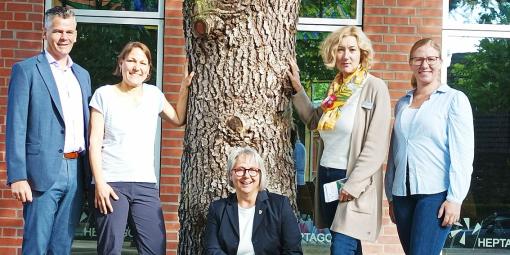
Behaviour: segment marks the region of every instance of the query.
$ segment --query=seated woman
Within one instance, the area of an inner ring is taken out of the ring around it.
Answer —
[[[301,243],[301,236],[296,219],[287,197],[265,191],[266,177],[264,163],[260,155],[254,149],[247,147],[238,147],[233,149],[228,158],[226,170],[229,177],[229,185],[235,188],[236,192],[228,197],[212,202],[209,207],[206,230],[206,254],[302,254]]]

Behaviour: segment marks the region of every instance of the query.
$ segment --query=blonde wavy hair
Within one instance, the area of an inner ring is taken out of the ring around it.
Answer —
[[[327,38],[322,42],[321,47],[321,53],[325,66],[330,69],[336,68],[336,58],[338,47],[341,41],[341,39],[347,36],[352,36],[356,38],[361,53],[360,60],[361,65],[366,69],[370,68],[374,58],[374,52],[371,41],[361,29],[361,28],[354,26],[347,26],[339,29],[329,34]]]

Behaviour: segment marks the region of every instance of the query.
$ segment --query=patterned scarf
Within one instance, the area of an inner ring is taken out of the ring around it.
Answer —
[[[317,130],[333,130],[337,122],[341,115],[341,108],[346,104],[348,100],[358,89],[362,88],[363,83],[367,77],[368,73],[367,69],[360,65],[356,71],[344,78],[342,77],[342,73],[338,73],[330,86],[328,90],[328,97],[322,102],[321,106],[324,111],[318,124]]]

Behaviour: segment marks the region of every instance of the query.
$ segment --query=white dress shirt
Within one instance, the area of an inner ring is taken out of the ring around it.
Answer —
[[[65,139],[64,152],[82,151],[85,150],[85,143],[83,107],[81,88],[78,81],[71,68],[73,62],[69,56],[68,57],[67,66],[60,66],[53,56],[47,52],[45,54],[51,68],[52,73],[56,83],[60,99],[65,126]]]

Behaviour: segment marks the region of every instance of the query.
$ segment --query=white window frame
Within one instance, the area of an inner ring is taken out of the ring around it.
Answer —
[[[463,24],[451,22],[449,20],[449,1],[445,0],[443,0],[443,29],[452,30],[467,30],[490,31],[510,31],[510,25],[488,24]]]
[[[303,17],[299,17],[298,21],[297,30],[300,31],[309,31],[326,32],[333,31],[337,29],[342,26],[351,25],[360,26],[362,25],[363,5],[363,0],[357,0],[356,7],[356,19],[346,19],[324,18],[317,18]]]
[[[126,17],[135,18],[155,18],[164,19],[164,4],[165,0],[158,0],[158,12],[150,12],[128,11],[106,10],[102,10],[72,9],[76,16],[86,16],[107,17],[115,17],[122,18]],[[45,0],[45,5],[47,10],[53,6],[52,0]]]
[[[319,18],[299,17],[298,19],[297,32],[331,32],[336,30],[343,26],[351,25],[358,26],[362,27],[363,13],[363,0],[356,0],[356,19],[346,19],[324,18]],[[308,178],[312,179],[312,173],[311,169],[315,167],[313,163],[313,153],[308,153],[306,162],[307,166],[308,164],[309,174]],[[312,138],[313,134],[312,131],[306,128],[306,132],[308,132],[308,137]],[[314,144],[310,142],[309,148],[310,152],[313,151]]]
[[[104,17],[98,18],[99,17],[80,16],[76,16],[77,23],[96,23],[101,24],[124,25],[144,25],[157,26],[158,31],[157,36],[158,36],[157,43],[157,52],[163,52],[163,42],[164,24],[163,20],[148,19],[126,18],[119,19],[121,18]],[[156,78],[156,85],[160,88],[162,88],[163,54],[157,54],[156,59],[156,73],[158,74]]]
[[[447,78],[447,69],[450,64],[451,56],[448,50],[448,43],[450,42],[450,38],[454,37],[458,37],[485,38],[510,38],[510,25],[486,24],[465,24],[453,23],[449,22],[449,1],[443,0],[443,19],[442,42],[442,55],[444,59],[442,68],[441,77],[441,81],[446,84]]]
[[[93,23],[119,25],[144,25],[157,26],[157,49],[156,60],[156,83],[155,85],[162,90],[163,64],[163,60],[164,28],[164,19],[163,12],[165,0],[159,0],[158,12],[143,12],[121,11],[86,10],[73,9],[78,23]],[[161,167],[161,119],[159,119],[156,135],[155,144],[154,166],[158,183],[159,183]],[[52,0],[45,0],[45,11],[52,7]]]
[[[452,38],[456,37],[461,38],[472,38],[476,39],[491,38],[495,38],[510,39],[510,25],[484,24],[465,24],[451,23],[448,21],[449,9],[449,1],[443,0],[443,19],[442,42],[442,55],[444,60],[443,62],[441,76],[441,82],[446,83],[447,81],[447,68],[450,67],[452,54],[448,52],[451,45],[455,45],[456,42],[453,42]],[[451,247],[443,247],[448,249]],[[444,254],[442,250],[441,254]]]
[[[510,39],[510,31],[498,31],[476,30],[443,30],[442,35],[442,55],[444,59],[442,68],[441,77],[441,81],[446,84],[447,78],[447,69],[449,66],[452,55],[448,51],[449,47],[448,46],[450,41],[452,37],[460,37],[481,38],[479,39],[488,38],[503,38]]]

